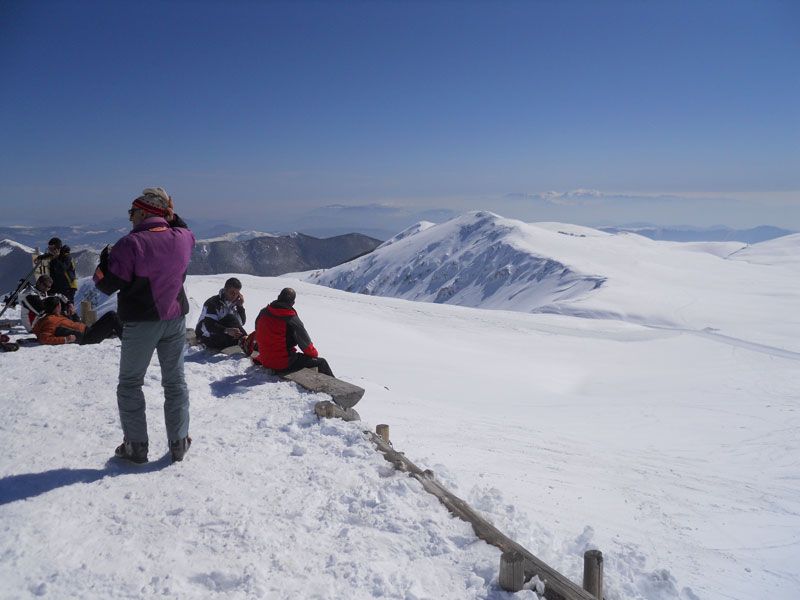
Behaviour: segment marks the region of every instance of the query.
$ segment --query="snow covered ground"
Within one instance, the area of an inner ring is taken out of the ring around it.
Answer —
[[[695,275],[661,278],[673,298],[696,298],[680,323],[668,303],[651,305],[649,293],[630,298],[614,319],[593,318],[480,309],[352,294],[287,278],[241,277],[250,319],[287,284],[298,289],[298,309],[317,346],[339,376],[368,390],[358,409],[366,427],[388,422],[395,446],[436,475],[518,542],[578,582],[585,548],[604,550],[607,599],[792,599],[800,588],[800,506],[797,325],[794,310],[798,293],[794,266],[728,260],[696,247],[682,253],[706,265],[701,289]],[[192,448],[183,464],[166,465],[159,377],[155,368],[146,381],[153,464],[139,469],[107,462],[120,437],[114,397],[118,341],[92,347],[35,347],[1,355],[0,434],[4,447],[0,462],[0,598],[48,597],[407,598],[507,598],[495,585],[500,552],[476,540],[466,525],[454,519],[413,481],[392,471],[364,439],[357,424],[317,421],[310,414],[317,397],[259,372],[242,359],[209,357],[191,350],[186,363],[192,398]],[[218,290],[228,275],[189,277],[192,325],[204,300]],[[629,311],[661,318],[646,326],[623,319]],[[625,269],[610,259],[611,270],[586,272],[611,277]],[[642,261],[658,252],[632,236],[643,248]],[[718,299],[725,299],[725,311],[714,310]]]

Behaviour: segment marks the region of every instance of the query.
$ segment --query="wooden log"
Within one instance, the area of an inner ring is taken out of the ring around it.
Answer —
[[[347,382],[338,379],[306,368],[298,371],[280,375],[285,379],[292,381],[311,391],[329,394],[333,399],[336,404],[345,409],[351,408],[357,404],[365,393],[364,389]]]
[[[584,554],[583,588],[595,598],[599,600],[603,600],[603,556],[601,550],[587,550]]]
[[[524,563],[524,558],[521,553],[514,551],[502,552],[500,563],[500,568],[498,581],[501,588],[506,591],[511,592],[517,592],[522,590],[525,582]]]
[[[386,460],[392,463],[399,470],[404,471],[419,481],[425,490],[432,494],[455,516],[471,524],[476,536],[504,552],[518,552],[523,556],[525,580],[537,576],[545,583],[544,597],[548,600],[596,600],[593,596],[532,554],[522,546],[509,538],[487,521],[465,502],[437,482],[431,471],[424,471],[374,433],[366,432]]]
[[[378,436],[380,436],[383,441],[390,444],[390,439],[389,424],[380,424],[376,426],[376,432]]]

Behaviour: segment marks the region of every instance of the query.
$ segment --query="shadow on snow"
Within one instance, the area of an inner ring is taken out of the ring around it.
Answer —
[[[246,391],[250,388],[278,381],[277,377],[268,373],[262,367],[252,366],[243,373],[230,375],[211,382],[210,387],[212,392],[215,397],[222,398]]]
[[[66,468],[54,469],[38,473],[29,473],[5,477],[0,480],[0,506],[17,501],[32,498],[59,488],[81,483],[93,483],[104,478],[155,472],[162,470],[171,464],[170,454],[166,454],[157,460],[140,465],[136,465],[120,459],[110,458],[103,469],[72,469]]]

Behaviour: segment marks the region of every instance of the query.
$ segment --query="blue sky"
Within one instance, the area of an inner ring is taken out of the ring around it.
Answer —
[[[121,216],[141,188],[160,184],[172,193],[182,215],[268,229],[287,227],[331,204],[361,207],[379,223],[385,206],[415,216],[426,211],[484,209],[527,220],[561,220],[592,225],[643,223],[747,226],[767,223],[800,229],[800,13],[796,2],[545,1],[521,2],[0,2],[0,221],[7,223],[97,221]]]

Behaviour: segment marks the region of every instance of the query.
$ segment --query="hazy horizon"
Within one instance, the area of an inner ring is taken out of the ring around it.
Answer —
[[[178,210],[190,218],[223,220],[284,229],[334,205],[344,205],[367,226],[381,227],[389,214],[456,214],[482,209],[529,222],[551,220],[594,226],[632,222],[750,227],[768,223],[800,230],[800,79],[797,75],[800,4],[776,0],[758,2],[710,0],[691,3],[571,2],[276,2],[223,4],[211,1],[118,3],[53,1],[37,3],[5,3],[0,10],[0,71],[5,87],[0,103],[0,218],[7,222],[76,222],[123,218],[131,201],[144,187],[163,186],[174,196]]]

